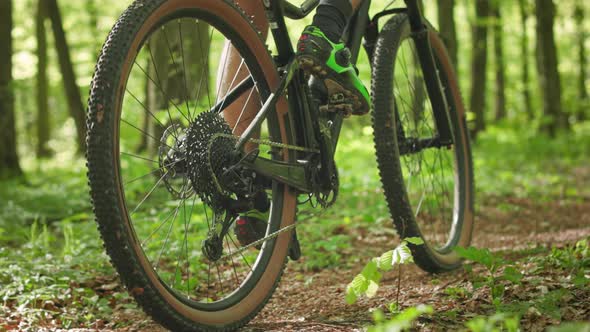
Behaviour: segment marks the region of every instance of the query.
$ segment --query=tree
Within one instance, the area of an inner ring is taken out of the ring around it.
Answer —
[[[583,121],[587,118],[586,113],[588,108],[590,108],[590,99],[586,85],[587,75],[586,77],[587,69],[587,61],[585,49],[586,36],[586,32],[584,28],[584,19],[585,17],[584,8],[581,1],[577,0],[575,5],[574,14],[574,18],[576,23],[578,36],[577,41],[579,69],[578,84],[578,108],[576,114],[578,121]]]
[[[195,116],[193,113],[196,108],[194,104],[201,98],[205,97],[209,81],[209,25],[201,21],[196,24],[184,20],[178,24],[171,24],[153,34],[146,44],[147,60],[144,68],[150,76],[146,78],[144,103],[151,112],[143,112],[142,131],[160,139],[166,127],[180,123],[182,119],[155,116],[157,112],[166,112],[170,116],[178,113],[168,111],[179,107],[186,117]],[[154,151],[157,147],[153,139],[148,139],[147,135],[143,134],[135,151],[141,152],[147,149]]]
[[[99,14],[98,11],[99,9],[97,5],[95,0],[86,0],[85,5],[85,9],[88,16],[88,20],[89,26],[93,36],[95,36],[91,42],[93,55],[93,59],[98,57],[101,49],[101,45],[100,43],[101,39],[99,38],[100,34],[98,22],[98,18]]]
[[[555,5],[552,0],[535,0],[535,11],[537,20],[536,29],[536,59],[540,90],[542,95],[543,107],[543,117],[541,126],[541,130],[553,137],[559,128],[568,128],[567,119],[562,111],[561,104],[561,87],[560,78],[558,70],[558,61],[553,29],[556,11]]]
[[[520,20],[521,28],[521,41],[520,39],[522,65],[521,74],[522,88],[521,88],[525,111],[529,120],[534,119],[534,114],[532,106],[529,79],[530,81],[529,74],[530,67],[529,62],[528,39],[527,22],[529,14],[528,0],[518,0],[521,22]]]
[[[48,157],[50,154],[47,144],[50,136],[49,111],[48,102],[48,89],[47,66],[47,45],[45,23],[47,17],[46,0],[38,0],[37,8],[36,23],[37,56],[38,60],[37,67],[37,143],[36,151],[37,157]]]
[[[503,24],[499,0],[492,1],[493,7],[493,15],[495,19],[493,27],[494,54],[495,66],[495,74],[496,78],[495,85],[495,120],[497,121],[506,117],[506,106],[505,83],[505,70],[503,46]]]
[[[3,44],[0,48],[0,140],[3,144],[0,144],[0,179],[23,175],[18,160],[17,151],[14,108],[14,94],[12,88],[12,37],[11,35],[13,26],[12,13],[12,0],[4,0],[0,2],[0,39]]]
[[[458,55],[457,57],[458,47],[456,29],[454,17],[454,12],[455,0],[438,0],[438,17],[439,31],[449,53],[452,62],[456,69],[458,65]]]
[[[477,133],[485,129],[485,102],[486,80],[487,56],[487,32],[489,9],[488,0],[476,0],[475,4],[476,14],[476,20],[472,30],[472,39],[473,49],[471,65],[471,85],[470,106],[475,115],[475,127],[472,132],[472,137],[475,138]]]
[[[60,67],[63,78],[63,82],[66,94],[70,115],[74,120],[76,128],[78,148],[79,152],[84,152],[86,147],[85,142],[86,131],[85,116],[85,108],[81,96],[79,88],[76,82],[76,78],[72,63],[64,29],[58,5],[56,0],[46,0],[48,15],[51,21]]]

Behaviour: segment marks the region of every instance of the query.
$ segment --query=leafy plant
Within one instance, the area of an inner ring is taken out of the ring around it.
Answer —
[[[470,320],[465,324],[469,331],[476,332],[498,332],[502,331],[513,332],[519,331],[519,317],[510,314],[499,312],[493,315],[488,317],[484,317],[480,316]]]
[[[415,321],[422,315],[427,314],[433,314],[433,306],[419,305],[417,306],[408,308],[388,320],[385,317],[382,311],[377,310],[373,313],[373,317],[376,324],[373,326],[368,327],[367,332],[391,332],[404,331],[410,329]]]
[[[553,326],[548,328],[548,332],[590,332],[590,323],[588,322],[567,322],[569,323],[565,323],[558,326]]]
[[[559,248],[553,247],[547,261],[552,265],[559,268],[575,271],[585,268],[590,268],[590,245],[589,247],[590,237],[578,241],[574,246],[567,246],[561,249]]]
[[[374,258],[368,262],[361,272],[347,285],[346,298],[347,303],[351,304],[355,303],[360,296],[373,297],[376,293],[379,287],[379,282],[382,276],[381,272],[392,270],[396,265],[400,266],[405,264],[409,264],[414,262],[412,254],[408,244],[421,245],[424,243],[422,239],[417,237],[406,238],[393,250],[385,252],[379,257]]]
[[[488,276],[476,276],[471,273],[471,284],[475,290],[483,286],[489,286],[492,302],[497,307],[501,304],[505,289],[505,285],[499,281],[504,280],[514,284],[520,284],[523,276],[515,267],[501,257],[492,253],[489,249],[485,248],[482,249],[473,247],[465,248],[456,246],[455,250],[459,256],[473,262],[481,264],[488,270]],[[501,275],[497,275],[499,270],[504,267],[503,271]],[[467,270],[471,272],[471,266],[466,266]]]
[[[460,299],[464,299],[470,296],[471,295],[469,291],[464,287],[449,287],[445,288],[444,293],[456,300]]]

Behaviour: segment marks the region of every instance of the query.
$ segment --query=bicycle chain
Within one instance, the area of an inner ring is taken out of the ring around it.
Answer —
[[[219,258],[219,260],[225,260],[234,256],[242,253],[251,248],[259,245],[269,240],[279,236],[281,234],[295,228],[304,221],[298,222],[297,219],[297,214],[293,224],[282,228],[268,235],[245,246],[243,246],[236,250],[230,253],[226,254]],[[305,219],[307,220],[311,219],[311,217],[318,217],[323,215],[327,209],[326,208],[322,208],[321,212],[305,214],[309,217]]]
[[[292,150],[306,152],[320,153],[319,149],[306,148],[299,146],[286,144],[269,140],[262,139],[258,139],[250,138],[248,142],[275,147],[282,148],[286,148]],[[212,141],[219,137],[231,138],[237,140],[240,138],[234,135],[226,134],[222,133],[218,133],[212,136]]]
[[[234,256],[242,253],[251,248],[277,237],[281,234],[295,228],[298,224],[296,220],[293,224],[282,228],[268,235],[245,246],[241,247],[235,251],[222,256],[219,260],[225,260]],[[281,143],[268,140],[251,138],[247,141],[253,143],[260,145],[263,145],[297,151],[306,152],[319,153],[319,150]],[[213,135],[210,141],[208,153],[210,157],[212,142],[219,137],[230,138],[236,140],[240,139],[237,136],[223,133],[218,133]],[[213,171],[212,173],[214,182],[221,194],[223,191]],[[324,208],[321,212],[308,215],[311,217],[316,216],[320,216],[325,210]],[[210,158],[208,158],[210,171],[212,170],[212,166],[210,162]]]

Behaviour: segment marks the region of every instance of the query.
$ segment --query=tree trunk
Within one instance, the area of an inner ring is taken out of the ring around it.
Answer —
[[[50,136],[49,111],[48,102],[48,89],[47,66],[47,45],[45,23],[47,17],[46,0],[38,0],[37,8],[36,23],[37,55],[38,60],[37,67],[37,109],[38,113],[37,118],[37,142],[36,153],[38,158],[48,157],[50,154],[47,144]]]
[[[77,134],[77,140],[79,152],[84,153],[86,148],[85,141],[86,132],[85,117],[85,108],[83,104],[79,88],[76,82],[76,78],[63,26],[60,12],[57,4],[57,0],[46,0],[48,14],[51,21],[61,71],[63,78],[64,87],[66,91],[70,114],[75,122]]]
[[[149,110],[153,110],[157,109],[153,106],[157,103],[153,101],[152,95],[154,95],[155,85],[146,77],[145,81],[144,90],[145,97],[144,101],[144,105],[146,105]],[[142,131],[151,135],[153,135],[152,126],[152,117],[147,111],[142,114],[143,118],[142,123]],[[145,135],[141,135],[139,143],[136,148],[136,152],[139,153],[146,151],[151,148],[150,141],[149,136]],[[150,77],[155,77],[154,71],[152,68],[153,66],[150,60],[147,60],[144,69],[149,73]],[[155,151],[153,148],[149,151]]]
[[[3,44],[0,48],[0,148],[0,179],[4,179],[22,175],[17,155],[15,122],[14,109],[14,94],[12,90],[12,38],[11,34],[13,26],[12,15],[12,0],[4,0],[0,2],[0,39]]]
[[[506,116],[506,107],[505,84],[505,70],[503,46],[503,25],[500,5],[499,1],[493,1],[493,14],[495,18],[494,23],[493,35],[494,45],[495,73],[496,74],[495,91],[495,121],[503,120]]]
[[[475,127],[472,132],[472,137],[476,139],[477,133],[485,129],[485,105],[487,54],[487,32],[489,9],[488,0],[476,0],[476,21],[472,30],[472,37],[473,51],[471,65],[471,88],[470,103],[471,109],[475,116]]]
[[[183,21],[178,24],[167,25],[165,30],[156,31],[146,44],[146,50],[150,52],[148,70],[150,78],[146,83],[146,106],[153,114],[145,112],[143,121],[144,131],[157,138],[161,137],[167,127],[182,122],[184,116],[194,118],[197,112],[204,109],[196,107],[200,99],[207,98],[209,82],[209,25],[204,22],[195,23],[187,21]],[[139,151],[146,148],[152,151],[156,151],[158,145],[151,139],[142,138],[135,149]],[[161,117],[157,116],[157,112],[168,112],[167,116]],[[177,106],[184,114],[180,115],[176,110]],[[162,121],[153,120],[153,115],[155,115]],[[213,95],[216,91],[210,91]]]
[[[438,0],[438,17],[439,31],[449,53],[449,55],[454,66],[456,69],[458,66],[458,60],[457,51],[458,47],[456,29],[454,17],[454,10],[455,0]]]
[[[101,39],[100,32],[98,26],[98,8],[96,4],[96,0],[86,0],[86,11],[88,15],[89,23],[90,30],[95,38],[94,37],[91,44],[92,46],[92,59],[98,58],[101,48]]]
[[[536,31],[536,36],[537,40],[536,51],[537,67],[540,87],[543,103],[543,117],[541,126],[541,130],[553,137],[559,128],[567,128],[567,119],[562,111],[561,104],[561,90],[560,77],[558,71],[558,62],[553,29],[556,9],[552,0],[535,0],[536,5],[535,8],[537,20]]]
[[[578,107],[576,113],[576,117],[578,121],[583,121],[587,119],[587,111],[590,107],[590,99],[586,85],[587,75],[586,77],[587,67],[587,61],[585,49],[586,33],[584,26],[584,16],[585,18],[584,8],[581,1],[577,0],[574,15],[576,23],[578,36],[578,54],[579,66],[578,87],[578,100],[579,98]]]
[[[528,39],[527,22],[529,15],[528,0],[518,0],[521,20],[521,42],[520,40],[521,48],[522,70],[521,76],[522,82],[522,95],[525,111],[529,120],[534,119],[534,113],[532,105],[529,80],[530,80],[529,72],[530,68],[529,62]]]

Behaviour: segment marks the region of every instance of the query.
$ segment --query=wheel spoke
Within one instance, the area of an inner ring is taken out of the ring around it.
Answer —
[[[155,280],[163,284],[166,292],[198,310],[205,310],[241,301],[251,291],[237,292],[242,287],[253,287],[264,271],[269,257],[276,261],[272,246],[264,245],[259,249],[242,244],[234,234],[234,225],[229,225],[211,251],[201,243],[211,244],[213,235],[219,234],[220,216],[228,216],[226,222],[233,223],[234,215],[227,206],[225,192],[219,196],[212,197],[202,185],[193,183],[196,166],[200,167],[194,156],[206,152],[208,157],[217,157],[212,146],[195,144],[193,134],[199,130],[209,130],[205,117],[198,123],[195,118],[215,105],[232,112],[226,112],[229,131],[238,132],[234,125],[249,123],[248,116],[261,107],[263,98],[268,98],[268,83],[251,51],[239,48],[251,46],[227,36],[240,36],[229,33],[225,35],[212,24],[205,25],[195,18],[179,18],[173,15],[150,28],[139,49],[133,51],[134,59],[130,61],[130,70],[125,70],[124,85],[118,113],[116,161],[120,193],[131,235],[127,235],[134,251],[148,264],[149,274],[155,273]],[[279,124],[271,119],[265,121],[264,140],[273,135],[278,136]],[[228,198],[248,199],[257,193],[252,188],[245,188],[253,192],[244,197],[239,189]],[[222,259],[212,256],[214,250],[220,250]],[[223,98],[233,91],[231,98]],[[270,197],[279,197],[270,192]]]

